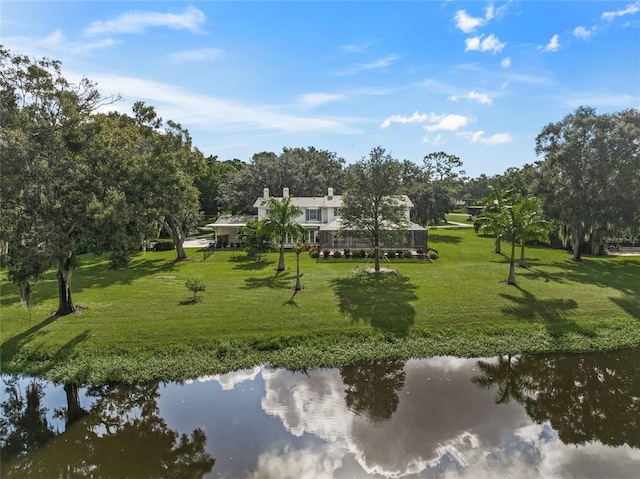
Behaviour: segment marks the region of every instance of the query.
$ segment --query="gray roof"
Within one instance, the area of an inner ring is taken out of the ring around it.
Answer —
[[[253,219],[257,220],[257,215],[221,215],[216,221],[215,223],[210,223],[204,226],[208,227],[231,226],[246,226],[247,221]]]
[[[332,195],[334,196],[304,197],[292,197],[292,204],[302,208],[311,208],[315,207],[320,208],[328,207],[339,208],[343,206],[342,195]],[[271,197],[268,199],[261,197],[254,202],[254,208],[265,207],[269,199],[272,198],[279,201],[283,201],[283,197]],[[404,195],[400,195],[401,202],[410,208],[414,206],[408,196]]]

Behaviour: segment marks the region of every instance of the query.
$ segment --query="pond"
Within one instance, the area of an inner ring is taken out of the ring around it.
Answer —
[[[605,354],[547,355],[470,359],[443,357],[294,372],[265,366],[229,374],[199,378],[181,383],[93,386],[59,385],[32,378],[3,377],[0,434],[2,445],[2,477],[193,478],[386,478],[636,478],[640,470],[640,349]]]

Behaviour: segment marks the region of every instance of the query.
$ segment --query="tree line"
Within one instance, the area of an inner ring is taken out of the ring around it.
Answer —
[[[497,228],[501,220],[504,227],[517,201],[537,201],[523,209],[549,221],[552,233],[574,250],[574,259],[579,261],[585,242],[594,248],[606,236],[637,236],[640,217],[640,114],[636,108],[603,115],[583,106],[559,121],[545,126],[535,140],[535,150],[542,160],[492,176],[467,177],[460,158],[441,151],[427,154],[420,162],[394,159],[380,147],[372,149],[370,155],[350,165],[335,153],[315,148],[283,148],[281,153],[259,152],[248,163],[237,159],[221,161],[215,156],[206,157],[194,146],[189,132],[178,123],[160,118],[153,107],[136,101],[130,114],[103,112],[106,105],[120,100],[119,96],[104,96],[95,83],[85,77],[76,84],[65,79],[60,62],[47,59],[35,60],[23,55],[15,55],[0,47],[0,113],[1,177],[0,254],[10,280],[19,286],[23,300],[30,302],[31,284],[52,267],[57,269],[59,292],[58,316],[74,312],[70,282],[80,252],[110,253],[112,267],[126,267],[132,254],[164,232],[174,240],[177,260],[186,258],[183,240],[203,219],[210,221],[222,214],[255,214],[253,204],[266,188],[278,192],[287,186],[295,196],[323,196],[329,187],[350,202],[344,213],[353,227],[361,211],[356,202],[367,195],[372,183],[372,170],[386,178],[378,192],[388,197],[405,194],[414,202],[411,220],[423,226],[440,222],[453,207],[455,199],[488,205],[485,226],[502,239],[523,240],[525,234],[507,236]],[[511,192],[497,211],[490,212],[498,188]],[[396,210],[384,207],[377,213]]]

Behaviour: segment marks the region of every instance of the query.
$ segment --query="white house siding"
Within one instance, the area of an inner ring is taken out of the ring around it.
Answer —
[[[346,248],[355,249],[368,248],[372,245],[352,237],[342,238],[338,236],[340,224],[339,210],[343,204],[341,195],[333,195],[333,190],[329,187],[327,195],[318,197],[292,197],[292,203],[300,208],[303,213],[295,220],[307,230],[306,240],[309,244],[339,250]],[[412,249],[425,248],[427,241],[427,233],[426,229],[414,223],[410,223],[410,227],[406,237],[406,241],[397,245],[383,245],[388,248],[407,248]],[[264,219],[269,214],[267,205],[270,198],[268,189],[265,189],[263,196],[257,199],[254,205],[258,212],[258,220]],[[414,205],[407,196],[403,195],[401,200],[406,207],[405,214],[408,221],[410,218],[410,210]],[[272,197],[280,202],[290,190],[285,187],[282,197]],[[308,215],[310,210],[316,210],[320,212],[319,218]],[[287,238],[286,246],[291,247],[296,238]]]

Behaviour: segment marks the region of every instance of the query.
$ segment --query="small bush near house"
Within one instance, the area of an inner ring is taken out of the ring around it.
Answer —
[[[438,253],[436,251],[432,250],[428,253],[429,260],[430,259],[437,259],[438,257]]]
[[[175,249],[175,245],[171,239],[158,239],[155,246],[155,251],[169,251]]]
[[[425,254],[423,249],[422,248],[418,248],[416,251],[417,254],[419,258],[424,258],[424,254]]]
[[[334,258],[340,258],[342,257],[342,253],[340,251],[336,250],[333,254]]]
[[[325,258],[328,258],[330,255],[331,251],[328,249],[323,249],[322,253]]]
[[[411,251],[409,250],[405,250],[403,253],[403,257],[407,259],[412,259],[413,257],[413,255]]]
[[[343,251],[344,256],[347,258],[349,258],[351,256],[351,252],[349,248],[345,248]]]

